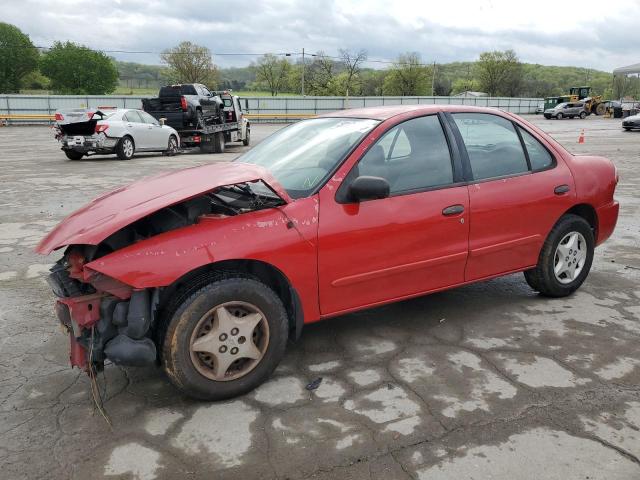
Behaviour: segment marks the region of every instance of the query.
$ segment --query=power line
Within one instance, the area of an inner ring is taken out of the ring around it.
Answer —
[[[262,56],[269,55],[290,57],[293,56],[302,56],[303,52],[210,52],[212,56]],[[103,53],[122,54],[145,54],[160,55],[169,52],[163,51],[141,50],[129,50],[107,49],[92,48],[84,46],[76,46],[79,48],[88,50],[99,51]],[[360,63],[371,63],[391,65],[406,65],[420,67],[432,67],[433,63],[405,62],[382,60],[366,59]],[[47,46],[13,45],[0,45],[0,49],[28,49],[49,50],[53,47]],[[306,52],[304,56],[327,58],[333,60],[343,60],[342,56],[329,55],[322,53],[311,54]],[[175,54],[182,55],[189,55],[193,52],[170,52],[173,56]]]

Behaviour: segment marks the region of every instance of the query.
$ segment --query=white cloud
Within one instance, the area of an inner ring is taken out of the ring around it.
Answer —
[[[225,1],[115,0],[61,0],[54,2],[39,0],[0,0],[3,21],[16,24],[39,45],[49,45],[55,40],[69,40],[104,50],[130,50],[158,52],[183,40],[189,40],[208,46],[213,52],[234,53],[299,51],[303,47],[310,52],[321,50],[334,55],[339,48],[366,49],[371,59],[393,60],[400,52],[419,51],[424,61],[474,60],[484,50],[513,48],[523,61],[547,64],[574,65],[608,70],[639,61],[635,39],[640,17],[640,1],[618,0],[608,4],[605,12],[600,1],[541,0],[522,2],[503,0],[428,2],[413,0],[331,0],[310,2],[301,0],[261,0],[232,5]],[[159,63],[158,54],[119,54],[114,54],[118,59],[151,63]],[[251,58],[246,56],[218,56],[215,60],[221,66],[245,66]]]

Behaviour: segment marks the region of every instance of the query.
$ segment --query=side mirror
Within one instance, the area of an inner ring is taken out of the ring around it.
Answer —
[[[380,199],[389,197],[390,193],[390,186],[387,180],[381,177],[367,176],[359,176],[349,185],[349,195],[351,200],[358,202],[368,200]]]

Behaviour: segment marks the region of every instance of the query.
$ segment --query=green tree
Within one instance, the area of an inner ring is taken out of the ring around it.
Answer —
[[[383,94],[384,81],[388,72],[385,70],[367,70],[362,72],[361,79],[362,91],[362,95],[367,96],[382,96]]]
[[[272,54],[266,54],[258,60],[254,66],[257,81],[266,84],[267,89],[272,96],[276,96],[281,92],[287,89],[288,85],[288,77],[291,70],[291,64],[284,58],[279,58]]]
[[[345,94],[348,100],[350,93],[354,95],[361,86],[360,81],[361,65],[367,58],[367,53],[364,49],[357,52],[352,52],[345,49],[340,49],[340,54],[344,68],[343,76],[344,78],[343,83],[344,85],[340,94]]]
[[[452,89],[451,94],[454,95],[467,91],[479,91],[479,85],[478,81],[474,79],[463,78],[459,78],[454,80],[452,84]]]
[[[336,77],[339,72],[339,63],[334,61],[323,52],[319,51],[313,58],[313,62],[305,67],[305,93],[312,95],[329,96],[336,95],[335,89],[336,85]]]
[[[42,57],[40,71],[50,79],[50,88],[55,92],[61,94],[84,94],[99,95],[111,93],[115,90],[118,82],[118,73],[114,61],[102,52],[92,50],[84,46],[75,44],[71,42],[55,42],[53,47]]]
[[[522,75],[522,67],[516,54],[513,50],[500,51],[484,52],[480,56],[476,66],[480,89],[492,96],[517,96],[520,92],[523,78]]]
[[[0,22],[0,93],[18,93],[21,87],[23,77],[37,69],[39,53],[27,35],[23,33],[16,27],[10,24]]]
[[[402,54],[389,70],[384,82],[383,91],[385,95],[398,95],[402,96],[425,95],[431,91],[431,83],[432,77],[430,68],[422,64],[420,55],[415,51],[410,53]]]
[[[198,45],[188,41],[184,41],[175,47],[163,51],[159,58],[169,67],[168,77],[171,82],[180,83],[201,83],[206,85],[212,89],[216,89],[219,79],[219,73],[217,68],[214,63],[210,50],[206,47]]]

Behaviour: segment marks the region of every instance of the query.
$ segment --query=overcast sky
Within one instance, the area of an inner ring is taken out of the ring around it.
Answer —
[[[533,0],[524,2],[513,0],[432,1],[404,0],[327,0],[196,1],[192,0],[0,0],[0,21],[14,24],[30,36],[35,45],[47,46],[56,40],[70,40],[96,49],[159,52],[186,39],[207,46],[214,54],[214,61],[222,67],[247,65],[255,56],[221,56],[214,53],[254,53],[300,51],[303,46],[308,53],[323,50],[329,55],[336,55],[340,48],[367,50],[370,59],[393,60],[401,52],[418,51],[425,63],[475,60],[481,51],[513,48],[522,61],[550,65],[570,65],[607,70],[639,62],[640,0]],[[121,60],[158,64],[158,54],[109,53]],[[385,65],[372,63],[367,66],[379,68]]]

